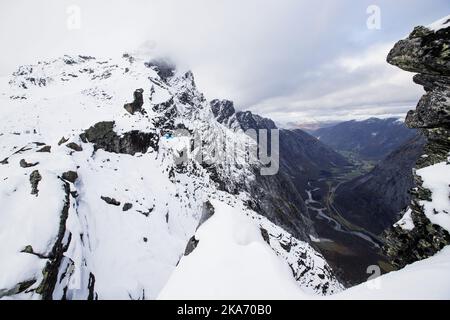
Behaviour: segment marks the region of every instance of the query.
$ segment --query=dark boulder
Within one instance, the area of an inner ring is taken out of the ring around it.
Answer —
[[[127,211],[131,209],[133,206],[131,203],[125,203],[122,209],[123,211]]]
[[[45,145],[47,146],[45,146],[40,149],[36,151],[38,152],[45,152],[50,153],[51,151],[51,146]]]
[[[109,152],[133,155],[137,153],[146,153],[150,147],[157,152],[158,148],[159,137],[156,133],[141,132],[137,130],[130,131],[119,136],[114,130],[114,121],[110,122],[99,122],[85,131],[80,137],[84,143],[90,142],[94,144],[94,150],[102,149]]]
[[[124,107],[130,114],[134,114],[136,112],[143,112],[142,107],[144,103],[143,98],[143,89],[136,89],[134,92],[134,100],[132,103],[128,103],[124,105]]]
[[[102,196],[101,195],[101,199],[107,203],[108,204],[116,206],[120,206],[121,203],[115,199],[113,198]]]
[[[84,149],[81,146],[74,142],[73,142],[66,144],[66,148],[67,146],[68,148],[78,152],[82,151]]]
[[[21,159],[19,163],[22,168],[26,168],[33,167],[39,164],[39,162],[33,163],[29,163],[24,160],[26,159]]]
[[[78,179],[78,175],[77,172],[73,171],[67,171],[62,174],[62,177],[63,179],[72,183],[76,183],[74,182]]]
[[[69,140],[64,137],[62,137],[58,143],[58,145],[61,145],[67,142]]]
[[[31,173],[30,178],[31,190],[32,188],[31,194],[37,196],[39,191],[38,189],[38,185],[41,180],[42,180],[42,177],[37,169]]]

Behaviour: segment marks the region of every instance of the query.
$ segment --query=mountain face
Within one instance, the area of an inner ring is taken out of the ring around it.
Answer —
[[[273,176],[264,176],[256,173],[256,181],[252,193],[262,200],[262,205],[267,208],[263,211],[274,212],[283,211],[284,215],[275,215],[273,219],[275,223],[284,227],[291,232],[301,238],[301,234],[296,234],[297,224],[309,226],[310,234],[314,234],[310,216],[304,200],[308,197],[307,191],[309,181],[322,179],[330,176],[332,171],[337,170],[349,165],[348,161],[342,156],[312,136],[299,129],[290,130],[284,129],[279,129],[279,172]],[[263,129],[268,130],[269,151],[270,149],[270,130],[277,128],[273,121],[259,116],[248,111],[236,111],[233,102],[226,100],[214,100],[210,102],[212,111],[217,121],[236,131],[257,130]]]
[[[399,212],[409,205],[411,197],[409,191],[414,185],[414,181],[412,169],[418,158],[422,155],[425,142],[425,138],[421,135],[417,134],[414,138],[408,141],[390,154],[383,160],[372,170],[366,174],[344,183],[337,188],[334,203],[335,206],[344,217],[347,220],[375,234],[379,235],[387,228],[394,224],[399,218]]]
[[[367,265],[374,264],[385,258],[379,254],[379,246],[376,239],[360,230],[352,230],[336,216],[332,201],[335,187],[340,181],[339,176],[354,167],[344,157],[330,148],[314,137],[299,129],[288,130],[279,129],[279,157],[280,167],[277,176],[264,176],[256,174],[256,185],[261,192],[256,193],[269,212],[292,212],[292,215],[276,215],[275,224],[283,226],[286,230],[291,230],[288,216],[293,222],[303,220],[299,223],[309,225],[310,232],[309,236],[312,241],[313,246],[319,249],[333,268],[338,271],[339,280],[349,286],[364,281],[367,277]],[[245,129],[272,129],[277,127],[271,120],[262,118],[249,112],[236,111],[232,102],[225,100],[213,100],[211,105],[216,120],[238,131]],[[293,203],[302,210],[291,210]]]
[[[297,191],[290,177],[279,171],[274,175],[262,175],[256,169],[253,173],[255,179],[249,182],[249,191],[253,198],[258,199],[259,202],[249,201],[249,206],[259,212],[264,212],[264,215],[276,224],[283,227],[299,239],[309,239],[309,234],[314,232],[302,195]],[[244,112],[237,112],[235,111],[233,102],[226,100],[214,100],[210,102],[211,111],[216,121],[230,129],[234,132],[238,132],[244,134],[250,130],[256,130],[256,141],[260,138],[258,129],[263,129],[268,130],[267,135],[268,151],[271,152],[271,129],[276,129],[274,122],[269,119],[263,118],[248,111]],[[284,154],[281,149],[279,155]]]
[[[371,118],[363,121],[356,121],[354,120],[340,123],[334,126],[319,129],[311,133],[324,143],[339,151],[352,154],[363,160],[374,160],[379,161],[406,142],[414,137],[415,131],[407,128],[404,124],[396,118],[381,119],[375,118]]]
[[[260,174],[263,164],[257,159],[248,156],[248,148],[255,147],[257,142],[244,133],[243,128],[274,128],[273,122],[249,113],[235,113],[218,121],[217,108],[210,104],[197,89],[192,72],[181,72],[169,63],[156,60],[149,61],[127,54],[120,59],[99,59],[88,56],[65,57],[19,68],[12,76],[1,81],[0,184],[1,213],[0,218],[0,299],[153,299],[158,297],[174,270],[192,257],[200,256],[206,246],[219,252],[224,248],[208,236],[202,236],[202,230],[228,212],[249,226],[226,238],[232,248],[249,249],[253,244],[265,252],[263,258],[284,266],[279,270],[289,270],[283,281],[291,281],[299,290],[313,294],[330,294],[343,289],[327,262],[310,244],[310,236],[315,234],[304,200],[287,174],[265,176]],[[230,144],[234,147],[231,161],[225,149]],[[336,163],[341,159],[330,153]],[[199,136],[202,144],[196,145]]]
[[[428,27],[417,26],[407,38],[398,42],[391,50],[387,58],[388,62],[406,71],[419,73],[413,79],[415,83],[423,86],[426,92],[419,101],[416,109],[408,112],[405,122],[408,127],[420,129],[427,138],[427,143],[424,148],[423,154],[416,163],[414,175],[415,186],[412,192],[411,202],[402,219],[386,235],[387,244],[384,249],[395,265],[402,267],[413,262],[430,257],[450,244],[450,207],[449,194],[450,168],[449,163],[450,141],[450,68],[449,50],[450,46],[450,17],[447,17]]]
[[[350,165],[350,163],[341,155],[317,139],[305,132],[299,129],[287,130],[289,129],[279,129],[279,140],[280,174],[291,180],[297,191],[306,196],[305,190],[309,180],[316,180],[331,175],[331,171]],[[261,117],[248,111],[243,112],[241,111],[236,112],[232,101],[225,100],[213,100],[210,104],[217,121],[226,125],[235,130],[262,129],[270,130],[278,128],[273,121],[269,119]]]

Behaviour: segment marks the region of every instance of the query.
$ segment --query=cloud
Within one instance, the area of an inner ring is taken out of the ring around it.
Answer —
[[[270,98],[252,106],[253,110],[266,114],[279,122],[306,121],[317,120],[315,121],[344,120],[374,116],[384,117],[390,115],[400,115],[414,107],[418,99],[423,93],[422,88],[412,82],[412,75],[386,63],[386,57],[393,43],[373,45],[361,53],[353,55],[345,55],[323,65],[313,72],[305,74],[301,85],[292,94]]]
[[[128,0],[57,0],[2,0],[0,4],[0,42],[2,46],[2,58],[0,62],[0,75],[9,74],[19,65],[68,53],[80,53],[101,56],[112,56],[138,49],[150,55],[168,55],[183,68],[189,68],[194,71],[198,85],[208,98],[227,98],[235,100],[238,106],[281,120],[286,118],[300,121],[305,117],[328,117],[346,114],[383,112],[407,110],[418,97],[419,89],[410,82],[410,76],[387,65],[384,56],[389,46],[406,35],[416,25],[430,23],[449,11],[448,0],[427,1],[423,0],[378,0],[377,4],[381,10],[381,30],[368,30],[366,26],[367,15],[366,10],[373,0],[325,0],[320,2],[309,0]],[[81,28],[73,31],[67,28],[68,8],[72,5],[80,6]]]

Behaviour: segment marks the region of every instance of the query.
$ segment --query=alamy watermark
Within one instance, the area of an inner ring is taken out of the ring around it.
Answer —
[[[366,21],[366,25],[369,30],[380,30],[381,28],[381,8],[377,5],[371,5],[367,7],[366,12],[369,16]]]
[[[81,8],[77,5],[71,5],[66,8],[67,19],[66,17],[66,26],[68,30],[77,30],[81,29]]]
[[[381,289],[381,277],[380,279],[381,273],[381,268],[377,265],[369,265],[365,273],[370,274],[370,275],[367,280],[366,285],[368,289],[373,290],[377,290]]]
[[[261,175],[267,176],[277,174],[279,169],[279,129],[273,129],[270,130],[264,129],[255,130],[250,128],[236,138],[236,134],[223,132],[214,136],[208,136],[207,132],[203,133],[199,131],[193,132],[186,129],[177,129],[165,135],[168,140],[176,138],[177,144],[174,155],[174,160],[176,165],[183,165],[192,159],[206,166],[215,165],[228,166],[232,165],[239,166],[247,164],[252,165],[259,168]]]

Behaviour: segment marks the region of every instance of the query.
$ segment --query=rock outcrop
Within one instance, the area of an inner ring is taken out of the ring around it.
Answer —
[[[143,112],[142,107],[144,103],[143,98],[143,89],[136,89],[134,92],[134,100],[132,103],[128,103],[124,105],[125,110],[127,110],[130,114],[134,114],[136,112]]]
[[[150,147],[157,152],[159,138],[156,133],[147,132],[143,132],[136,130],[124,133],[123,135],[118,135],[114,130],[115,123],[112,121],[103,121],[105,122],[100,122],[91,127],[79,136],[83,142],[89,142],[94,144],[94,150],[102,149],[108,152],[119,153],[134,155],[137,153],[146,153]]]
[[[429,27],[420,26],[415,28],[408,38],[398,42],[390,52],[387,58],[388,62],[404,70],[418,73],[414,78],[414,82],[423,86],[426,92],[419,102],[415,110],[409,111],[406,118],[407,127],[420,129],[429,140],[424,149],[424,154],[416,164],[416,169],[421,169],[441,163],[446,163],[448,169],[448,158],[450,147],[450,19],[443,19],[442,21]],[[422,202],[431,201],[432,192],[423,185],[423,181],[419,175],[415,173],[416,188],[412,189],[412,198],[408,213],[414,226],[410,228],[403,228],[397,225],[387,232],[386,239],[387,243],[384,249],[394,265],[402,267],[408,264],[431,256],[450,243],[450,235],[446,229],[439,225],[431,222]]]

